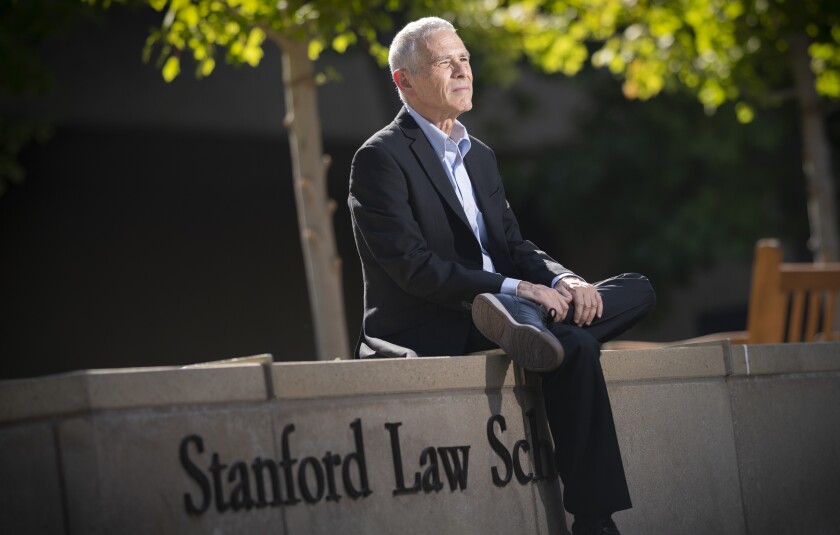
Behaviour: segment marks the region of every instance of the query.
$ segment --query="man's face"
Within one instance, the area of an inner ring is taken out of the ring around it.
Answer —
[[[450,30],[441,30],[431,35],[424,49],[419,50],[420,64],[417,73],[405,73],[411,87],[404,87],[408,102],[417,112],[433,122],[448,119],[453,119],[472,108],[472,84],[473,78],[469,60],[469,54],[463,43],[456,33]]]

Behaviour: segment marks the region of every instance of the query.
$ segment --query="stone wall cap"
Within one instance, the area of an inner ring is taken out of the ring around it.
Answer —
[[[279,399],[300,399],[324,397],[437,391],[455,389],[478,389],[510,387],[525,384],[521,368],[514,366],[506,356],[495,354],[484,354],[454,357],[432,357],[284,363],[272,364],[272,377],[274,396]]]
[[[107,369],[95,369],[29,379],[19,379],[0,382],[0,423],[29,419],[45,418],[72,413],[100,410],[177,405],[266,400],[268,396],[263,365],[259,363],[230,364],[210,365],[186,368],[158,367]]]
[[[727,375],[726,358],[728,344],[716,344],[645,349],[610,350],[602,352],[601,362],[606,381],[632,381],[674,379],[693,379],[718,377],[723,378]]]
[[[60,415],[101,410],[197,404],[228,403],[282,399],[303,399],[361,395],[394,394],[467,389],[493,389],[526,385],[525,373],[502,354],[491,352],[487,354],[452,357],[273,363],[270,354],[200,364],[181,368],[159,367],[87,370],[37,378],[0,381],[0,423],[47,418]],[[632,381],[713,378],[718,377],[840,371],[840,342],[737,346],[723,344],[647,349],[603,351],[601,361],[606,381]]]
[[[747,376],[840,371],[840,342],[813,342],[809,343],[763,344],[732,346],[731,355],[732,364],[731,368],[733,376]]]

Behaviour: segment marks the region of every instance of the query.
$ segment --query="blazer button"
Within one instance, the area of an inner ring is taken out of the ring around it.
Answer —
[[[472,309],[472,303],[466,301],[462,301],[462,305],[465,309],[470,310]]]

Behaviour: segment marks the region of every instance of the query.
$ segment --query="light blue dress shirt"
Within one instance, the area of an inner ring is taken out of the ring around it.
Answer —
[[[439,159],[450,181],[463,209],[472,230],[480,246],[482,255],[483,271],[496,272],[492,261],[487,250],[488,237],[482,214],[477,204],[471,182],[464,164],[464,158],[472,146],[466,129],[463,124],[456,120],[449,136],[432,124],[406,104],[406,109],[419,125]],[[519,279],[505,278],[500,289],[501,293],[515,294]]]

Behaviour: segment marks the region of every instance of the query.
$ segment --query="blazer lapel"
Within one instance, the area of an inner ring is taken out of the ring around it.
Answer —
[[[495,190],[491,188],[494,184],[490,178],[495,174],[493,169],[488,169],[488,162],[486,158],[482,160],[475,156],[476,152],[470,151],[465,159],[465,166],[470,177],[478,206],[482,214],[489,243],[487,245],[492,260],[497,271],[501,273],[512,273],[513,266],[509,259],[507,251],[507,244],[503,241],[506,235],[500,213],[491,207],[490,196]]]
[[[470,227],[466,215],[450,181],[440,161],[440,157],[436,154],[425,135],[404,107],[395,120],[405,135],[411,139],[410,147],[429,179],[440,195],[454,212],[469,229]]]

